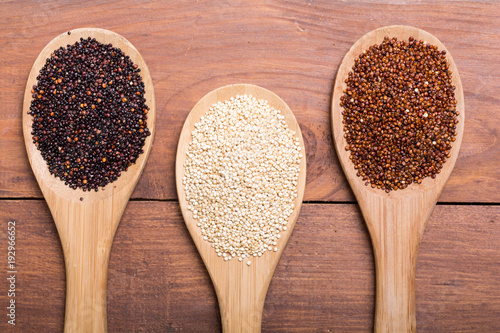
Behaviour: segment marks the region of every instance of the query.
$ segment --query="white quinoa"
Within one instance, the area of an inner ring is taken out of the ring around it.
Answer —
[[[267,251],[277,251],[276,246],[280,237],[280,232],[287,229],[286,224],[294,209],[299,173],[299,165],[302,157],[300,144],[295,132],[289,129],[280,111],[269,106],[267,101],[261,100],[245,95],[241,95],[226,101],[214,104],[195,126],[184,166],[185,170],[183,181],[188,208],[192,213],[204,239],[209,242],[219,256],[228,261],[236,257],[241,261],[246,258],[261,256]]]

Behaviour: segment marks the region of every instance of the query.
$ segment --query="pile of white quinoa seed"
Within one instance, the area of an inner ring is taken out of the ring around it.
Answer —
[[[240,262],[246,258],[261,256],[267,251],[278,250],[277,246],[281,231],[287,230],[288,219],[295,208],[294,202],[298,194],[299,165],[302,157],[300,143],[295,131],[289,129],[280,111],[273,108],[264,100],[258,100],[251,96],[239,95],[225,101],[214,104],[195,126],[184,166],[185,171],[183,181],[188,207],[196,220],[204,240],[209,241],[219,257],[227,261],[237,257]]]

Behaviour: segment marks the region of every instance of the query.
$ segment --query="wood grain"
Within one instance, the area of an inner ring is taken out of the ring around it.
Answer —
[[[237,82],[253,83],[271,90],[283,98],[294,112],[302,129],[308,154],[308,179],[305,201],[353,201],[354,197],[341,170],[332,145],[329,113],[332,87],[337,68],[344,55],[354,42],[367,32],[379,27],[394,24],[404,24],[418,27],[430,32],[440,39],[453,55],[462,77],[468,114],[460,159],[440,199],[444,202],[500,202],[500,146],[498,142],[500,73],[500,28],[499,24],[500,6],[494,1],[471,2],[467,1],[418,2],[392,1],[385,3],[374,1],[255,1],[250,5],[245,1],[183,1],[179,2],[147,1],[88,1],[79,4],[68,0],[35,2],[25,1],[3,1],[0,13],[0,45],[3,52],[0,74],[0,196],[4,198],[42,198],[30,169],[23,148],[21,132],[22,94],[30,66],[42,48],[56,35],[64,31],[84,26],[103,27],[123,35],[137,47],[150,67],[156,92],[158,109],[157,136],[149,162],[134,194],[134,198],[175,199],[174,162],[177,141],[185,118],[196,102],[207,93],[217,87]]]
[[[459,73],[451,55],[444,45],[433,35],[420,29],[408,26],[397,25],[378,28],[364,35],[352,46],[345,56],[338,70],[332,100],[332,127],[337,155],[362,212],[370,234],[374,251],[376,271],[376,304],[374,332],[417,332],[415,301],[415,279],[418,250],[427,222],[446,183],[451,174],[458,156],[463,136],[465,115],[463,91]],[[421,184],[411,184],[405,189],[387,193],[383,190],[366,186],[362,178],[357,176],[358,172],[351,160],[351,152],[344,149],[348,145],[345,136],[342,113],[344,109],[340,106],[340,100],[347,88],[346,80],[354,65],[355,60],[371,45],[382,43],[386,35],[401,40],[407,40],[411,37],[436,46],[441,51],[445,51],[450,70],[453,74],[451,80],[455,90],[457,117],[456,138],[450,151],[450,156],[435,179],[429,177],[424,179]]]
[[[257,258],[251,258],[251,265],[247,266],[246,261],[240,262],[235,259],[227,262],[217,255],[209,242],[205,241],[198,226],[199,222],[188,209],[188,204],[183,183],[185,172],[184,165],[195,126],[215,103],[224,102],[239,95],[248,95],[258,99],[267,101],[269,106],[280,111],[289,130],[295,132],[300,144],[301,152],[304,153],[304,143],[299,126],[292,111],[282,99],[271,91],[254,85],[244,84],[235,84],[215,89],[206,95],[195,105],[185,121],[179,140],[176,161],[176,181],[179,203],[186,225],[212,279],[218,297],[223,329],[224,333],[257,333],[261,331],[262,310],[270,281],[299,215],[303,199],[306,180],[306,159],[302,158],[299,165],[297,185],[297,196],[294,200],[295,207],[287,222],[287,230],[280,232],[280,238],[277,252],[271,250]]]
[[[28,157],[31,167],[53,217],[59,233],[65,258],[67,283],[66,293],[65,332],[106,332],[106,296],[107,270],[113,238],[128,201],[147,161],[152,143],[155,125],[155,105],[154,90],[148,69],[143,59],[133,45],[121,36],[107,30],[91,28],[75,29],[71,35],[64,32],[55,38],[42,50],[34,63],[26,85],[23,107],[23,131]],[[146,138],[143,148],[144,152],[138,157],[136,162],[114,182],[107,185],[97,192],[71,189],[60,179],[51,174],[42,155],[33,142],[32,133],[33,116],[28,115],[32,98],[31,90],[41,69],[52,52],[62,46],[72,44],[80,38],[94,38],[104,44],[111,43],[122,50],[140,68],[145,88],[145,100],[149,107],[148,120],[148,127],[152,135]]]
[[[430,32],[442,41],[454,57],[463,83],[467,116],[461,152],[454,171],[439,201],[460,203],[481,202],[495,205],[438,205],[431,217],[421,244],[417,263],[416,284],[417,321],[420,332],[500,332],[500,288],[497,280],[500,275],[500,208],[500,148],[498,141],[500,73],[500,7],[496,1],[354,1],[321,1],[276,0],[236,1],[183,0],[176,2],[140,0],[75,2],[68,0],[53,1],[5,0],[0,5],[0,45],[3,53],[0,68],[0,220],[16,219],[18,223],[18,324],[13,332],[57,332],[63,330],[65,293],[64,259],[54,223],[45,202],[26,198],[43,198],[25,154],[21,125],[23,93],[30,69],[38,54],[53,37],[67,30],[90,26],[112,30],[126,37],[141,53],[149,67],[155,87],[157,106],[157,131],[148,164],[132,197],[137,199],[176,200],[174,176],[177,141],[186,116],[199,99],[214,88],[237,82],[257,84],[278,94],[293,110],[302,130],[308,155],[305,200],[323,202],[355,201],[334,152],[330,124],[330,102],[334,79],[341,60],[352,44],[367,32],[382,26],[400,24],[415,26]],[[262,326],[263,332],[367,332],[372,330],[375,292],[373,256],[367,231],[357,206],[350,204],[305,204],[293,233],[273,277],[264,307]],[[116,235],[109,264],[108,285],[108,327],[110,332],[146,331],[151,332],[216,332],[222,330],[216,296],[208,275],[184,224],[177,202],[136,201],[129,204]],[[6,244],[6,229],[0,231],[0,244]],[[7,290],[6,278],[0,278],[0,290]],[[9,331],[6,321],[0,321],[0,331]],[[6,293],[0,293],[0,304],[6,304]],[[6,250],[0,256],[6,263]]]
[[[357,206],[352,204],[304,204],[297,224],[274,274],[265,303],[262,325],[262,332],[372,332],[375,288],[373,255],[367,230]],[[109,265],[108,286],[108,332],[220,332],[221,326],[216,296],[209,277],[185,226],[177,203],[131,201],[128,206],[116,234]],[[417,319],[420,332],[500,332],[500,286],[497,279],[500,274],[500,206],[459,206],[439,205],[435,210],[429,222],[419,253],[416,282]],[[64,261],[56,229],[46,204],[39,200],[5,201],[0,201],[0,220],[5,227],[7,220],[17,220],[17,326],[10,331],[5,319],[0,322],[0,331],[27,332],[62,332],[64,317]],[[0,244],[7,244],[6,231],[0,233]],[[7,280],[1,277],[0,290],[7,290]],[[6,292],[1,292],[0,304],[7,304]],[[6,263],[6,251],[1,251],[0,260]]]

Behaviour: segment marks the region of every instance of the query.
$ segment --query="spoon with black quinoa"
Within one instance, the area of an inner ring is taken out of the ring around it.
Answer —
[[[142,57],[132,44],[118,34],[103,29],[85,28],[63,33],[52,40],[41,52],[33,66],[26,86],[23,109],[23,131],[30,164],[55,221],[61,239],[66,265],[67,285],[65,331],[86,331],[101,332],[106,331],[106,299],[107,267],[113,237],[129,198],[145,165],[151,147],[155,118],[155,101],[152,81],[147,67]]]
[[[377,29],[365,35],[354,44],[344,58],[338,71],[332,101],[332,126],[336,150],[343,169],[360,206],[372,239],[376,265],[376,305],[374,331],[379,332],[416,332],[415,299],[415,271],[418,248],[427,222],[456,161],[463,135],[464,117],[464,104],[462,86],[456,66],[451,56],[442,43],[434,36],[422,30],[406,26],[391,26]]]

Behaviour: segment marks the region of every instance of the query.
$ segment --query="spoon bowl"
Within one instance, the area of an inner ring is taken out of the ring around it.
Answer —
[[[107,331],[106,304],[107,270],[113,237],[125,208],[146,163],[152,144],[155,122],[155,101],[152,80],[145,62],[134,46],[123,37],[111,31],[93,28],[82,28],[57,36],[41,51],[32,68],[26,86],[23,105],[23,132],[28,158],[34,174],[51,212],[59,234],[64,254],[66,269],[66,297],[65,332],[103,332]],[[141,74],[145,87],[146,104],[151,108],[148,114],[148,126],[152,135],[146,138],[142,153],[134,164],[115,181],[106,185],[97,192],[78,189],[74,190],[50,173],[46,163],[37,147],[33,144],[31,132],[33,119],[28,113],[32,98],[31,89],[37,82],[36,77],[53,51],[88,37],[94,38],[103,44],[112,43],[114,47],[120,48],[141,70]]]
[[[452,83],[455,87],[456,109],[459,113],[456,139],[450,152],[451,157],[446,160],[440,173],[433,179],[429,177],[422,180],[422,184],[413,184],[404,189],[387,193],[383,190],[366,186],[361,177],[357,177],[354,165],[349,158],[350,152],[343,149],[348,145],[344,135],[342,111],[339,100],[347,87],[345,81],[354,64],[354,60],[365,50],[373,45],[382,43],[385,36],[395,37],[399,40],[406,40],[410,37],[438,46],[438,50],[446,50],[443,44],[431,34],[417,28],[406,26],[388,26],[371,31],[359,39],[346,54],[338,70],[332,98],[332,127],[337,154],[345,174],[356,197],[370,234],[375,257],[376,277],[376,302],[374,332],[416,332],[415,291],[415,274],[417,253],[425,227],[444,186],[450,175],[457,159],[463,135],[464,125],[464,100],[462,86],[457,68],[449,52],[445,53],[452,73]]]
[[[194,107],[185,121],[180,137],[177,151],[176,164],[176,182],[179,201],[181,209],[186,225],[211,277],[218,298],[224,332],[260,332],[263,307],[268,287],[277,264],[292,231],[299,214],[305,188],[306,172],[305,149],[299,126],[292,112],[285,102],[275,94],[268,90],[254,85],[244,84],[237,84],[223,87],[212,91],[203,97]],[[295,201],[295,208],[288,221],[287,230],[282,232],[278,245],[278,252],[268,251],[260,257],[251,258],[251,265],[247,266],[245,261],[241,262],[237,260],[224,261],[222,257],[218,257],[215,251],[208,242],[204,240],[200,230],[191,212],[187,209],[188,205],[182,179],[184,175],[184,167],[186,156],[194,126],[214,103],[227,100],[238,95],[244,94],[268,101],[270,106],[281,111],[290,130],[295,131],[299,139],[303,157],[300,163],[299,179],[297,187],[298,195]]]

